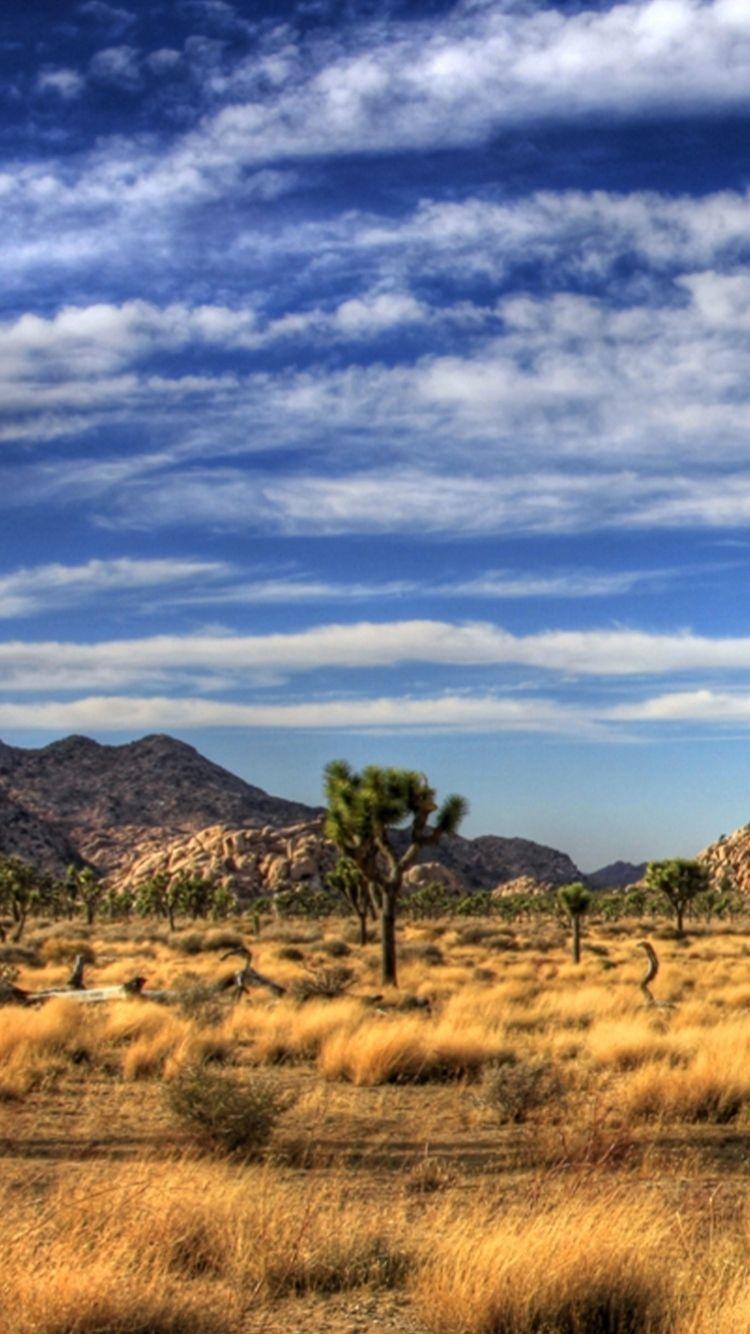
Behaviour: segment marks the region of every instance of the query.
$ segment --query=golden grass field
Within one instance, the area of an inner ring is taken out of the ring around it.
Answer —
[[[696,929],[684,942],[652,936],[663,963],[653,993],[671,1006],[647,1008],[638,986],[646,961],[636,947],[643,923],[587,924],[582,963],[574,967],[562,925],[505,926],[489,920],[431,922],[400,927],[400,990],[373,1002],[378,989],[378,946],[356,947],[352,923],[266,923],[251,944],[256,968],[289,986],[350,968],[351,984],[339,998],[204,997],[200,987],[232,971],[219,955],[247,924],[166,933],[158,923],[83,929],[77,924],[31,924],[18,959],[18,984],[34,990],[65,982],[75,952],[86,947],[90,986],[146,974],[149,987],[184,986],[184,1002],[166,1006],[136,998],[87,1007],[65,998],[31,1009],[0,1009],[0,1140],[4,1262],[0,1271],[1,1334],[219,1334],[383,1330],[435,1334],[745,1334],[750,1328],[750,923]],[[269,1143],[254,1157],[208,1149],[172,1110],[168,1090],[203,1065],[209,1074],[259,1089],[268,1080],[281,1102]]]

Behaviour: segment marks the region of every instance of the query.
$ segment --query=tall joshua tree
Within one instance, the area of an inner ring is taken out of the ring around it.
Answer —
[[[465,799],[453,794],[438,807],[434,791],[424,775],[410,770],[369,766],[358,774],[342,759],[327,765],[325,772],[325,793],[327,804],[325,833],[339,850],[356,865],[364,879],[374,908],[380,919],[382,982],[396,986],[397,979],[395,927],[398,903],[405,873],[416,861],[422,848],[438,842],[441,837],[455,833],[467,810]],[[400,852],[397,831],[403,826],[406,844]]]
[[[591,894],[582,882],[574,882],[561,887],[558,892],[558,900],[571,919],[572,929],[572,959],[575,964],[580,963],[581,947],[581,926],[582,918],[590,906],[591,900]]]

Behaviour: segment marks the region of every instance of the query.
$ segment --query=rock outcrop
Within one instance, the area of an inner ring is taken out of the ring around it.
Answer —
[[[449,894],[458,896],[466,894],[468,886],[464,880],[452,870],[437,861],[432,860],[416,864],[407,871],[404,878],[404,886],[407,893],[415,892],[429,885],[438,885]],[[436,849],[431,849],[433,856]]]
[[[159,873],[198,875],[230,887],[242,901],[288,888],[324,889],[324,876],[336,861],[335,849],[323,839],[322,816],[288,827],[234,828],[224,825],[212,826],[174,841],[165,847],[151,848],[136,860],[123,872],[116,872],[108,878],[119,888],[133,890],[146,880]]]
[[[492,898],[506,898],[518,895],[524,895],[528,896],[542,894],[554,891],[558,887],[549,882],[541,882],[529,875],[522,875],[512,880],[501,883],[492,891]]]
[[[720,889],[729,889],[750,897],[750,826],[746,825],[729,835],[725,835],[698,854],[698,859],[708,866],[713,887]]]

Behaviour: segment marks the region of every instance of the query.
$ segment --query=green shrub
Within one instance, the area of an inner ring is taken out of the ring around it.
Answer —
[[[258,1156],[268,1143],[280,1114],[289,1106],[289,1098],[276,1081],[265,1075],[254,1074],[250,1082],[240,1082],[234,1075],[201,1065],[185,1067],[166,1087],[167,1103],[173,1114],[203,1147],[249,1158]]]

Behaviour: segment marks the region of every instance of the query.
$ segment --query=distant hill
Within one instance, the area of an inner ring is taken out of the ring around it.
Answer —
[[[167,841],[213,824],[228,823],[236,826],[287,825],[312,818],[316,809],[269,795],[208,760],[190,745],[165,735],[152,735],[121,746],[107,745],[76,735],[38,749],[20,749],[0,743],[0,852],[14,853],[55,869],[77,855],[105,871],[112,871],[131,858],[140,842]]]
[[[430,856],[442,863],[473,887],[491,889],[502,883],[526,876],[541,883],[560,885],[583,879],[582,874],[567,854],[530,840],[492,835],[485,835],[469,840],[459,836],[442,840],[435,849],[430,849]]]
[[[585,879],[590,886],[597,889],[622,888],[640,881],[646,871],[648,863],[644,862],[636,864],[625,861],[617,861],[586,875]]]
[[[255,829],[283,830],[314,823],[323,809],[269,795],[205,758],[192,746],[165,735],[152,735],[121,746],[104,745],[85,737],[72,736],[39,749],[20,749],[0,743],[0,853],[13,853],[50,870],[61,871],[73,860],[83,860],[112,877],[128,872],[135,862],[158,856],[171,845],[190,847],[193,836],[210,827],[222,827],[221,842],[230,830]],[[425,851],[426,860],[438,861],[451,870],[468,889],[491,888],[524,875],[553,885],[583,878],[568,855],[528,840],[488,835],[473,839],[452,837]]]

